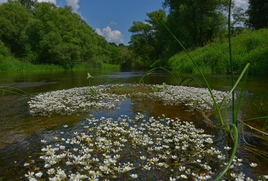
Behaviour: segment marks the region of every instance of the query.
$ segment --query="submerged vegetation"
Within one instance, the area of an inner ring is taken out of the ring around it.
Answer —
[[[222,167],[227,164],[229,146],[224,146],[221,151],[213,146],[213,136],[204,133],[204,130],[196,128],[191,122],[185,122],[178,119],[174,120],[166,117],[148,118],[141,114],[137,114],[133,119],[125,115],[120,116],[117,120],[103,117],[99,119],[93,118],[88,118],[83,130],[78,133],[61,132],[60,137],[54,137],[54,143],[44,146],[40,157],[35,160],[31,160],[23,165],[29,170],[25,175],[30,180],[41,180],[45,179],[54,180],[131,180],[139,179],[150,180],[210,180],[215,178]],[[222,179],[231,179],[252,181],[254,179],[249,178],[246,173],[241,172],[242,159],[236,157],[233,161],[232,168]],[[34,166],[39,162],[43,163],[37,168]],[[258,165],[254,163],[251,163],[252,168]],[[46,143],[46,140],[41,140],[42,143]],[[65,128],[69,125],[63,125]]]

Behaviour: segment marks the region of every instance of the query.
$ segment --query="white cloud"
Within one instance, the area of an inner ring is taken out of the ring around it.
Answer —
[[[123,43],[123,38],[124,40],[123,34],[118,30],[112,30],[108,25],[107,27],[102,29],[102,30],[98,28],[95,29],[96,33],[100,35],[105,37],[105,39],[109,42],[113,42],[117,44]]]
[[[97,28],[95,30],[97,34],[98,34],[102,36],[104,36],[104,35],[101,29]]]
[[[74,12],[78,12],[77,11],[80,7],[78,4],[80,0],[66,0],[67,5],[71,6],[72,7]]]
[[[235,5],[236,7],[240,7],[244,9],[245,10],[247,10],[248,6],[248,0],[234,0]]]
[[[56,4],[56,0],[37,0],[37,2],[48,2]]]

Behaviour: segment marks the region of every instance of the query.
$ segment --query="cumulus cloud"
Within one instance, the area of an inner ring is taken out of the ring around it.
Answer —
[[[37,0],[37,2],[48,2],[56,4],[56,0]]]
[[[123,38],[124,38],[122,33],[118,30],[112,30],[108,25],[107,27],[102,29],[102,30],[98,28],[95,29],[96,33],[100,35],[105,37],[105,39],[109,42],[113,42],[117,44],[123,43]]]
[[[244,9],[245,10],[247,10],[249,3],[248,5],[248,0],[234,0],[235,5],[236,7],[240,7]]]
[[[73,9],[73,11],[77,12],[77,11],[80,7],[78,4],[80,0],[66,0],[67,5],[71,6]]]

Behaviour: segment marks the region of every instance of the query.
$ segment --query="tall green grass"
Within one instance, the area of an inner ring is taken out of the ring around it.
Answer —
[[[251,75],[268,76],[268,29],[261,29],[256,31],[251,31],[249,30],[244,33],[232,38],[232,53],[233,65],[232,65],[234,74],[240,74],[248,62],[251,64],[251,68],[248,73]],[[231,72],[229,64],[229,45],[228,38],[220,41],[209,44],[203,47],[197,49],[191,52],[191,55],[203,73],[226,74],[230,74]],[[189,60],[188,56],[185,52],[181,52],[181,53],[170,58],[167,63],[169,67],[170,66],[182,72],[193,73],[198,73],[196,66],[192,64],[191,60]]]
[[[13,57],[2,57],[4,58],[0,59],[0,72],[5,72],[10,71],[14,72],[25,71],[56,71],[54,70],[60,71],[64,70],[64,68],[58,65],[48,64],[44,64],[36,65],[26,62],[18,60]]]
[[[31,63],[23,61],[21,61],[11,56],[4,56],[0,55],[0,72],[12,72],[31,71],[62,71],[66,70],[61,66],[59,65],[49,64],[39,64],[35,65]],[[82,64],[78,64],[73,67],[72,70],[76,71],[81,70],[92,70],[96,69],[107,70],[113,70],[120,71],[121,69],[120,65],[113,65],[111,64],[103,63],[98,67],[88,63],[80,63]]]
[[[117,71],[121,71],[121,66],[120,65],[116,65],[104,63],[102,63],[101,69],[104,70],[110,70]]]

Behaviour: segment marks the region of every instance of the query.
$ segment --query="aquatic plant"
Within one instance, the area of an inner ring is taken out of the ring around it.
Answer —
[[[174,105],[183,104],[189,107],[189,109],[201,110],[203,111],[212,109],[213,105],[213,101],[208,90],[209,89],[183,86],[163,85],[142,85],[143,89],[154,87],[156,91],[144,92],[136,91],[138,92],[132,91],[136,88],[140,90],[141,85],[133,84],[134,85],[112,84],[108,85],[104,85],[85,87],[80,87],[43,93],[31,98],[28,102],[31,115],[47,116],[54,114],[68,115],[77,113],[86,112],[91,110],[108,109],[115,109],[119,107],[120,103],[128,98],[134,97],[136,98],[149,99],[158,101],[165,105]],[[231,102],[231,97],[228,98],[229,93],[215,90],[210,90],[213,92],[216,103],[221,103],[223,99],[227,102]],[[115,90],[120,90],[121,94],[117,94]],[[123,95],[122,93],[123,89],[125,90]]]
[[[138,113],[132,119],[126,115],[122,115],[116,120],[104,117],[98,118],[88,118],[81,132],[61,132],[60,136],[54,137],[54,142],[47,144],[45,139],[40,141],[45,144],[41,151],[41,156],[24,164],[28,171],[24,176],[30,180],[125,180],[133,180],[137,179],[152,180],[211,180],[215,178],[220,170],[226,165],[229,157],[228,152],[231,148],[226,145],[220,152],[219,148],[213,147],[213,135],[204,133],[204,130],[196,128],[191,122],[182,121],[178,118],[172,119],[164,116],[155,118],[153,117],[146,118],[143,114]],[[245,173],[241,172],[242,159],[235,157],[228,172],[222,179],[231,179],[252,181]],[[258,166],[254,163],[251,163],[252,167]],[[68,125],[63,125],[63,127],[68,127]]]

